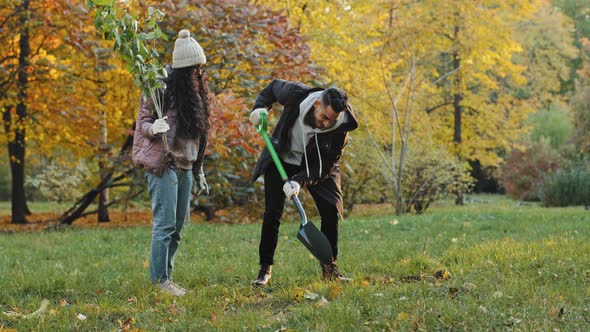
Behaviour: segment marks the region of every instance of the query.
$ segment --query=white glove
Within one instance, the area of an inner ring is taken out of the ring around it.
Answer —
[[[198,181],[195,181],[193,191],[196,195],[200,195],[204,190],[206,195],[209,195],[209,187],[206,181],[205,175],[203,174],[199,174],[199,178]]]
[[[294,181],[289,181],[284,184],[283,189],[284,192],[287,197],[287,198],[291,199],[293,196],[297,196],[298,195],[300,190],[300,186],[298,182]]]
[[[264,108],[258,108],[251,112],[250,117],[250,122],[255,126],[256,126],[260,123],[261,119],[261,114],[263,113],[268,116],[268,111]]]
[[[170,128],[166,121],[167,117],[168,116],[164,116],[164,117],[160,119],[156,119],[150,128],[152,135],[156,135],[167,132]]]

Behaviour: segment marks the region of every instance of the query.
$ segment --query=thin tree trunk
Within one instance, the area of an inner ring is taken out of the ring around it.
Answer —
[[[111,177],[114,175],[112,172],[102,179],[98,186],[92,189],[88,192],[71,208],[63,214],[60,218],[60,224],[72,224],[76,219],[80,218],[88,207],[97,197],[100,193],[102,191],[115,183],[120,181],[126,178],[136,170],[133,166],[115,178]]]
[[[454,132],[453,141],[457,147],[462,141],[462,105],[461,105],[463,98],[461,79],[461,73],[459,72],[456,76],[454,82],[455,83],[453,99],[454,115]],[[459,26],[455,24],[454,31],[454,36],[455,44],[453,52],[453,70],[458,70],[460,66],[460,60],[458,40]]]
[[[65,224],[72,224],[76,219],[80,218],[86,209],[96,198],[100,193],[107,185],[111,179],[112,175],[108,176],[103,178],[97,188],[93,188],[87,193],[77,202],[78,206],[73,211],[69,211],[63,214],[60,219],[60,223]]]
[[[459,18],[459,14],[456,14],[455,17],[457,21],[454,30],[454,35],[455,45],[453,55],[453,70],[457,70],[458,72],[454,81],[455,83],[455,92],[453,97],[454,117],[454,135],[453,140],[455,147],[455,153],[460,156],[460,145],[462,141],[462,109],[463,111],[462,102],[464,97],[462,90],[462,79],[461,72],[459,70],[461,63],[460,64],[459,45],[458,41],[459,25],[458,27]],[[456,205],[462,205],[463,199],[462,197],[458,196],[456,200]]]
[[[109,51],[98,47],[94,52],[96,59],[96,64],[95,71],[100,90],[100,93],[98,97],[98,104],[100,108],[100,120],[99,157],[98,161],[100,178],[103,179],[108,175],[110,171],[108,163],[108,157],[110,150],[108,146],[108,134],[106,104],[104,98],[106,94],[106,89],[102,86],[104,82],[101,78],[101,73],[108,69],[108,64],[107,59],[109,55]],[[109,211],[109,189],[107,188],[101,191],[98,197],[98,222],[110,222]]]
[[[12,178],[12,190],[11,194],[12,214],[12,223],[18,224],[27,223],[26,216],[28,211],[24,189],[25,167],[25,130],[24,123],[27,116],[27,107],[26,103],[28,82],[28,75],[29,59],[31,51],[30,47],[28,17],[29,7],[30,0],[23,0],[20,10],[19,21],[22,30],[20,34],[19,49],[18,82],[18,103],[16,107],[16,118],[12,119],[12,114],[7,109],[4,116],[8,121],[6,125],[11,127],[14,132],[14,139],[8,142],[9,160]],[[11,121],[14,121],[14,126],[11,125]]]
[[[100,131],[100,139],[99,152],[100,156],[99,161],[99,172],[101,179],[105,178],[109,171],[108,166],[108,153],[109,151],[107,137],[107,132],[106,113],[103,109],[101,116]],[[99,196],[98,213],[98,222],[110,222],[108,206],[109,204],[109,190],[110,189],[106,188],[101,191]]]
[[[415,76],[415,59],[412,58],[412,63],[410,71],[410,82],[408,90],[408,100],[406,104],[406,109],[404,113],[404,119],[403,128],[398,129],[403,132],[401,143],[398,174],[399,178],[398,182],[400,194],[397,201],[396,208],[396,215],[401,215],[403,212],[403,200],[401,196],[401,190],[403,183],[404,167],[406,159],[409,142],[409,138],[411,134],[411,125],[413,109]]]
[[[104,177],[101,177],[101,182],[94,188],[90,190],[59,218],[61,224],[65,224],[70,225],[77,219],[85,215],[85,211],[88,207],[97,197],[102,191],[130,176],[134,172],[136,171],[135,167],[131,167],[113,179],[114,170],[110,170]],[[119,151],[119,162],[123,162],[126,154],[131,149],[133,141],[133,136],[129,134]],[[134,122],[132,129],[135,129],[136,124]]]

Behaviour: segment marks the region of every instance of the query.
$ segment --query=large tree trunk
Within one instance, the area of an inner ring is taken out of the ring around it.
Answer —
[[[28,76],[29,59],[30,55],[29,26],[28,24],[29,0],[24,0],[21,5],[20,9],[19,22],[22,29],[20,36],[19,47],[18,86],[18,103],[16,107],[16,119],[11,119],[12,115],[10,110],[6,110],[4,117],[7,121],[5,126],[11,126],[11,120],[15,123],[12,127],[14,134],[13,139],[8,142],[9,161],[12,178],[12,190],[11,194],[12,202],[12,223],[20,224],[27,222],[26,217],[28,210],[26,203],[26,198],[24,189],[25,167],[25,133],[24,123],[27,116],[27,109],[26,100],[27,96]]]

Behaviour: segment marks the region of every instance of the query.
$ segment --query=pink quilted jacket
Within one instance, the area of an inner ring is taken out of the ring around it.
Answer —
[[[133,163],[137,166],[145,169],[145,171],[161,176],[164,167],[168,167],[162,135],[151,135],[150,128],[157,116],[155,113],[153,103],[151,98],[141,98],[134,136],[132,155]],[[176,132],[176,110],[170,109],[163,115],[167,116],[167,122],[170,126],[170,130],[166,134],[170,150],[175,142]],[[193,174],[197,175],[202,165],[205,150],[207,143],[207,137],[201,137],[199,141],[199,151],[197,160],[193,165]]]

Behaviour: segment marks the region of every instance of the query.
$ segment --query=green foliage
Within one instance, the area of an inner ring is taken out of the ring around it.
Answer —
[[[570,206],[581,205],[590,206],[590,167],[587,160],[574,163],[568,167],[559,170],[553,174],[547,176],[542,186],[540,195],[542,201],[545,206]]]
[[[579,38],[580,37],[590,38],[590,21],[587,16],[590,15],[590,5],[587,1],[575,0],[552,0],[553,4],[562,9],[566,15],[572,17],[575,23],[576,28],[575,32]]]
[[[519,98],[530,99],[531,105],[537,105],[536,108],[547,107],[552,101],[564,97],[571,89],[571,78],[573,74],[571,66],[572,60],[579,56],[579,51],[574,45],[574,24],[570,18],[557,8],[547,3],[542,5],[532,17],[518,24],[514,36],[517,41],[522,44],[523,52],[513,55],[513,62],[526,66],[524,74],[527,79],[527,83],[523,90],[518,92]]]
[[[528,201],[535,201],[539,200],[539,189],[544,180],[545,176],[557,170],[562,160],[558,153],[553,149],[549,145],[547,141],[545,141],[528,146],[523,150],[516,149],[511,152],[508,157],[503,168],[501,181],[509,196],[516,199]]]
[[[580,87],[577,91],[572,101],[572,107],[574,111],[575,125],[574,141],[578,147],[580,153],[590,157],[590,105],[590,85],[584,87]]]
[[[417,146],[409,152],[403,176],[403,197],[405,201],[405,210],[408,214],[412,209],[417,213],[423,213],[435,201],[448,196],[454,196],[457,202],[461,204],[464,195],[471,191],[473,187],[473,181],[466,166],[444,149]]]
[[[144,22],[144,26],[140,26],[138,19],[119,7],[116,1],[88,1],[89,7],[96,10],[95,21],[95,26],[98,32],[104,34],[105,39],[115,41],[114,47],[126,64],[128,71],[133,75],[135,84],[142,89],[143,95],[153,97],[154,90],[162,86],[161,77],[165,77],[167,73],[159,60],[159,54],[156,48],[148,45],[149,41],[153,43],[159,40],[167,40],[167,36],[160,30],[158,23],[166,16],[163,12],[148,6],[148,15]],[[157,109],[160,104],[156,103]]]
[[[38,174],[35,177],[27,176],[25,180],[25,184],[38,190],[45,200],[53,202],[73,202],[80,198],[84,192],[83,186],[86,182],[88,174],[88,169],[84,162],[80,161],[73,169],[69,167],[65,167],[56,163],[52,163],[48,165]]]
[[[590,132],[590,112],[588,111],[590,108],[590,39],[582,38],[581,43],[582,45],[584,65],[578,72],[579,79],[576,82],[576,91],[571,100],[571,105],[574,115],[576,130],[574,136],[574,141],[580,154],[590,158],[590,135],[587,134]]]
[[[568,110],[562,105],[554,103],[547,109],[538,111],[529,117],[529,124],[532,125],[533,129],[531,133],[531,138],[534,143],[539,143],[543,140],[547,140],[552,148],[558,150],[570,139],[573,131],[573,125],[571,117]]]
[[[392,187],[386,179],[391,177],[387,170],[382,167],[383,164],[380,156],[370,141],[366,134],[355,132],[343,156],[343,160],[340,165],[342,177],[342,185],[345,208],[350,212],[355,204],[382,203],[391,197]]]

